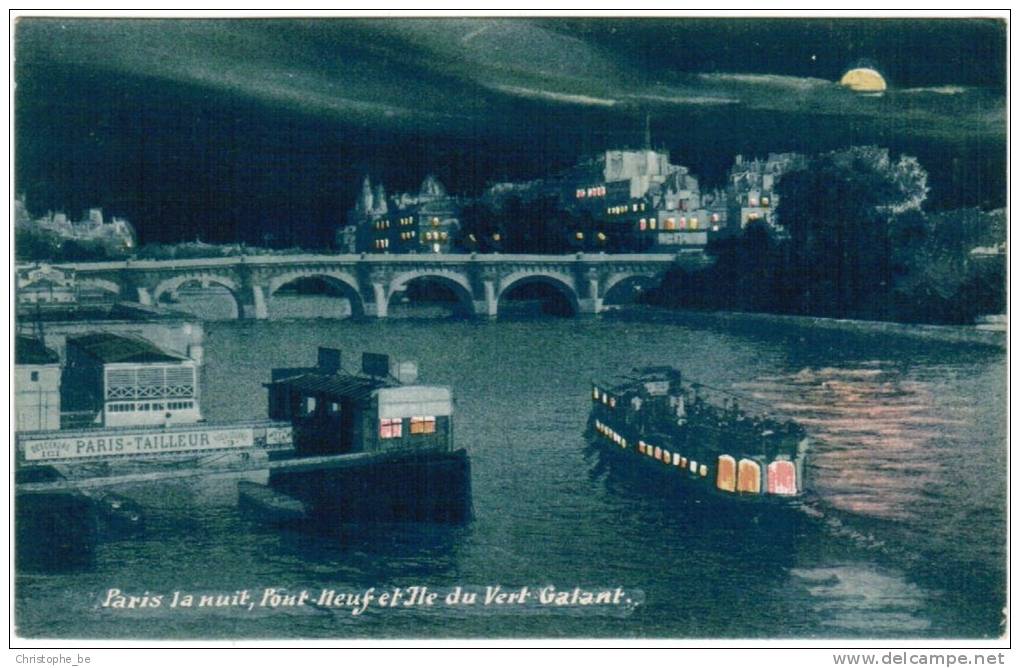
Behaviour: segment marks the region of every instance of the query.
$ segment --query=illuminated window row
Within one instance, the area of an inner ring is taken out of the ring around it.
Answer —
[[[606,194],[606,188],[603,186],[592,186],[594,187],[578,188],[575,193],[576,198],[581,199],[588,197],[604,197]]]
[[[622,448],[626,448],[628,444],[626,438],[621,435],[607,425],[596,420],[596,430],[604,436]]]
[[[390,226],[390,220],[379,220],[374,222],[374,227],[377,229],[388,229]]]
[[[593,387],[593,401],[599,401],[608,406],[615,408],[616,404],[616,398],[609,395],[601,390],[597,387]]]
[[[606,208],[606,213],[609,215],[618,215],[633,212],[645,211],[646,205],[644,202],[637,202],[629,205],[625,204]]]
[[[721,455],[718,459],[718,468],[716,486],[720,491],[759,495],[762,491],[762,469],[760,463],[751,459],[743,458],[738,461],[730,455]],[[775,495],[795,495],[797,491],[797,477],[796,468],[791,460],[776,460],[768,465],[765,485],[767,493]]]
[[[376,239],[373,246],[377,249],[385,249],[389,248],[389,239]]]
[[[409,226],[413,224],[413,217],[409,216],[408,217],[404,217],[399,220],[400,226]]]
[[[449,236],[448,232],[428,231],[423,236],[424,241],[435,241],[439,240],[446,241]]]
[[[410,434],[415,435],[420,435],[436,433],[436,416],[415,416],[410,419]],[[380,421],[380,427],[379,434],[381,439],[389,439],[402,437],[403,431],[403,418],[382,418]]]
[[[412,239],[416,236],[416,231],[412,230],[408,231],[401,232],[400,238],[403,240],[407,240]]]
[[[681,470],[686,470],[693,474],[705,478],[708,474],[708,467],[704,464],[700,464],[695,460],[687,458],[679,454],[660,447],[647,444],[643,441],[639,441],[638,446],[638,451],[666,465],[674,467]]]

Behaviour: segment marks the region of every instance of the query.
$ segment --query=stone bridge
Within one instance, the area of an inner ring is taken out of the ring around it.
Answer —
[[[71,270],[77,288],[101,289],[143,304],[157,304],[166,293],[173,294],[184,285],[223,286],[233,295],[239,318],[267,318],[271,296],[284,286],[300,279],[319,279],[328,283],[350,300],[353,315],[385,318],[393,296],[402,293],[412,281],[425,280],[447,286],[458,298],[460,310],[467,314],[496,317],[502,296],[528,283],[543,283],[561,293],[575,315],[600,313],[611,291],[657,283],[664,272],[676,264],[693,270],[709,262],[699,249],[673,254],[626,254],[526,255],[478,254],[400,255],[289,255],[167,260],[137,260],[59,265],[59,269]]]

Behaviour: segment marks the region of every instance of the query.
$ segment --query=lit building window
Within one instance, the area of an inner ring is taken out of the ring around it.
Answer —
[[[674,218],[666,218],[664,229],[671,231],[676,229],[676,222]]]
[[[635,202],[632,206],[632,210],[633,212],[637,212],[638,210],[638,204],[636,203]]]
[[[694,230],[698,229],[698,221],[697,217],[692,217],[690,221],[690,229]]]
[[[402,437],[402,419],[398,418],[384,418],[380,420],[380,438],[384,439],[397,438]]]
[[[578,189],[576,192],[576,197],[580,199],[585,197],[585,191],[582,189]]]
[[[607,237],[606,236],[603,232],[598,232],[597,235],[597,239],[601,242],[602,242],[606,241]]]
[[[431,226],[434,227],[438,227],[440,222],[438,218],[434,216],[431,220]]]
[[[655,230],[657,227],[657,220],[655,219],[650,219],[649,222],[649,226],[651,230]]]
[[[767,207],[769,206],[769,198],[764,196],[761,200],[762,206]]]
[[[436,418],[433,416],[419,416],[417,417],[412,417],[410,423],[410,434],[430,434],[436,432]]]
[[[719,214],[717,213],[713,213],[711,219],[712,217],[712,222],[719,222],[720,218]]]
[[[643,231],[647,229],[647,224],[646,219],[643,218],[639,220],[639,229]]]
[[[577,233],[576,231],[575,238],[578,240],[583,240],[584,236],[583,232],[578,231]]]
[[[498,233],[494,233],[492,239],[497,242],[501,240],[501,235]]]

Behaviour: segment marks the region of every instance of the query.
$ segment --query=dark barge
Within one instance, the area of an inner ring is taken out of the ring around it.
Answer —
[[[304,504],[310,524],[327,529],[365,522],[417,522],[462,523],[472,516],[470,466],[466,450],[454,447],[452,394],[449,388],[417,384],[417,367],[412,363],[391,364],[387,355],[364,354],[360,373],[343,371],[340,351],[320,347],[318,364],[315,368],[273,370],[272,382],[268,383],[270,418],[292,423],[294,452],[286,457],[294,466],[270,467],[269,489]],[[301,467],[302,461],[323,461],[327,464]]]

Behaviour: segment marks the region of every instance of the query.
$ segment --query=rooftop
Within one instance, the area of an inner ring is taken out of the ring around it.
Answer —
[[[15,354],[15,365],[28,364],[54,364],[59,363],[59,356],[53,351],[45,346],[41,339],[20,335],[16,337]]]
[[[279,386],[288,387],[306,393],[328,394],[332,396],[359,399],[367,398],[374,391],[381,388],[392,387],[398,385],[391,380],[343,373],[335,374],[327,374],[319,372],[305,372],[298,375],[276,380],[265,384],[266,387]]]
[[[67,338],[68,345],[74,345],[105,363],[113,363],[132,362],[139,363],[162,362],[175,362],[187,360],[189,358],[165,351],[148,341],[139,337],[132,337],[104,332]]]

